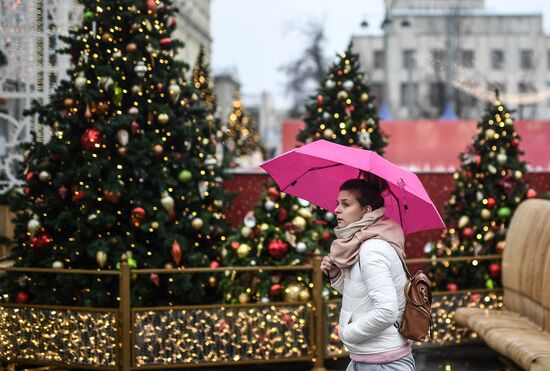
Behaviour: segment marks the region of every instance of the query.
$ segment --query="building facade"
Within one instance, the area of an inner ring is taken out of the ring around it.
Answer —
[[[486,101],[493,100],[497,88],[502,100],[511,107],[517,109],[516,117],[524,119],[541,119],[550,117],[550,37],[544,34],[542,14],[505,15],[492,13],[485,9],[483,0],[396,0],[386,11],[386,19],[383,24],[383,36],[364,35],[352,37],[355,52],[359,53],[364,70],[380,106],[386,98],[391,117],[395,119],[440,117],[450,102],[459,118],[479,118]],[[386,59],[384,45],[388,54]]]
[[[179,10],[176,17],[177,25],[172,37],[184,42],[184,48],[178,51],[176,58],[187,63],[192,67],[194,65],[202,45],[206,50],[208,56],[211,56],[212,41],[210,30],[210,0],[175,0],[174,4]]]

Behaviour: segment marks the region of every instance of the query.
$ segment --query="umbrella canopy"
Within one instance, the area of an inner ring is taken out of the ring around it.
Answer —
[[[334,211],[339,190],[342,183],[349,179],[362,177],[363,172],[369,172],[387,181],[389,190],[383,193],[385,204],[386,214],[400,224],[406,234],[420,231],[445,228],[445,225],[421,182],[415,174],[392,163],[372,151],[344,146],[324,140],[319,140],[280,155],[260,165],[274,180],[283,192],[305,199],[329,211]]]

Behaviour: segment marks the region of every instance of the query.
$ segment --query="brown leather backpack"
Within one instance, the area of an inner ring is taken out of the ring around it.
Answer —
[[[428,336],[433,339],[431,307],[432,302],[431,283],[427,276],[420,270],[412,277],[403,259],[401,259],[405,271],[409,280],[404,288],[404,293],[406,301],[406,305],[401,323],[396,322],[395,325],[402,336],[415,341],[424,341]]]

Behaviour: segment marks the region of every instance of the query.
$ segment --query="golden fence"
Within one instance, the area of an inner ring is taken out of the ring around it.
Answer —
[[[0,268],[5,271],[35,273],[114,275],[119,276],[119,292],[120,302],[118,308],[99,308],[0,303],[0,361],[15,363],[47,365],[63,365],[70,367],[111,370],[152,370],[157,369],[302,361],[311,362],[314,370],[324,370],[325,360],[348,355],[337,336],[340,300],[323,300],[323,275],[320,269],[321,257],[314,257],[313,265],[282,266],[167,269],[132,269],[123,261],[119,271],[40,268]],[[308,272],[312,275],[313,289],[312,299],[308,301],[246,304],[223,304],[140,308],[132,307],[130,298],[131,278],[133,274],[182,274],[224,272],[250,272],[271,270]],[[456,327],[453,320],[455,307],[466,306],[493,308],[502,308],[502,296],[499,290],[480,290],[434,293],[433,315],[436,328],[433,344],[459,343],[476,336],[465,329]],[[498,260],[501,256],[447,258],[446,261]],[[408,259],[409,264],[428,263],[431,259]]]

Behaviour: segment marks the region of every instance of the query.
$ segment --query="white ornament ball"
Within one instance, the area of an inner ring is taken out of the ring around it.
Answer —
[[[324,216],[324,219],[328,222],[330,222],[334,220],[335,216],[332,212],[326,212]]]
[[[504,164],[507,160],[507,155],[504,153],[499,153],[496,157],[497,161],[501,164]]]
[[[272,211],[274,209],[275,205],[275,203],[274,202],[270,200],[266,200],[266,201],[264,205],[265,209],[268,211]]]
[[[118,141],[122,146],[126,146],[128,143],[129,139],[129,135],[128,131],[124,129],[120,129],[117,133],[116,136]]]
[[[296,245],[296,251],[299,253],[303,253],[307,251],[307,245],[303,242],[298,242]]]
[[[81,91],[86,87],[87,81],[83,74],[80,74],[75,80],[75,86],[77,89],[77,90]]]
[[[62,261],[54,261],[52,264],[52,268],[59,269],[65,268],[64,267],[64,265]]]
[[[249,228],[253,228],[255,227],[257,222],[255,217],[253,213],[251,212],[250,212],[246,214],[243,221],[245,226]]]
[[[336,85],[335,81],[328,79],[325,83],[325,87],[329,89],[331,89],[335,87]]]
[[[45,171],[41,171],[39,174],[39,179],[44,182],[46,182],[50,180],[51,178],[51,176],[49,172]]]
[[[328,139],[332,137],[334,134],[333,130],[329,128],[328,128],[323,131],[323,136]]]
[[[310,205],[310,202],[304,199],[298,198],[298,202],[302,207],[306,207]]]
[[[262,297],[261,299],[261,303],[264,304],[268,304],[270,302],[268,297]]]
[[[433,243],[431,242],[429,242],[425,244],[423,249],[424,253],[428,254],[432,251]]]
[[[40,221],[36,218],[32,218],[34,219],[29,220],[27,227],[28,230],[32,237],[41,227]]]
[[[343,87],[347,90],[348,90],[352,89],[354,85],[353,81],[349,80],[347,80],[343,83]]]
[[[327,112],[323,112],[322,117],[323,120],[329,120],[331,117],[331,115]]]

